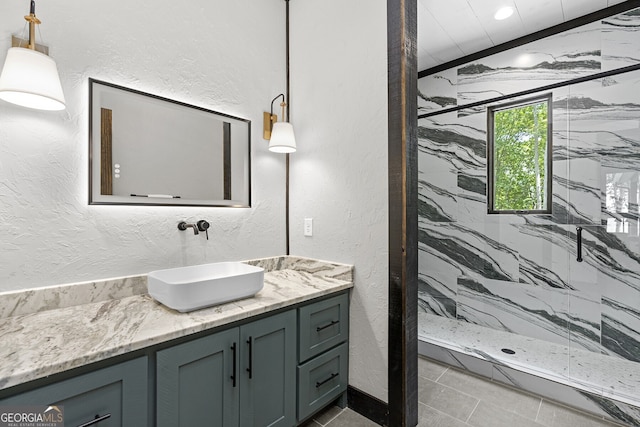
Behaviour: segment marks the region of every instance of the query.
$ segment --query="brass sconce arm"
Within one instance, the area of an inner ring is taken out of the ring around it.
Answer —
[[[282,108],[282,120],[286,119],[285,118],[285,108],[287,105],[285,101],[285,96],[281,93],[274,98],[271,102],[270,113],[264,112],[263,137],[266,141],[271,139],[271,132],[273,128],[273,124],[278,121],[277,115],[273,114],[273,104],[278,98],[282,97],[282,102],[279,104]]]

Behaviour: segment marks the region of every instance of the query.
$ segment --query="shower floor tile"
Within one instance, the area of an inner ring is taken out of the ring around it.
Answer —
[[[526,337],[424,313],[419,313],[419,339],[446,349],[452,350],[520,371],[573,387],[600,396],[604,396],[631,405],[640,406],[640,364],[616,357],[572,348],[532,338]],[[513,354],[504,353],[503,349],[513,350]]]
[[[613,427],[621,425],[550,401],[543,397],[518,390],[423,357],[418,357],[419,372],[436,372],[446,370],[435,382],[423,377],[419,377],[419,426],[448,427],[512,427],[516,425],[520,427]],[[462,400],[464,408],[468,408],[468,402],[477,402],[470,413],[467,409],[461,410],[456,405]],[[432,405],[434,394],[439,395],[436,409]],[[442,387],[447,389],[446,397],[441,393]]]

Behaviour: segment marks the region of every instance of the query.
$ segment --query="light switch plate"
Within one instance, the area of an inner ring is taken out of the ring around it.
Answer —
[[[304,221],[304,236],[312,236],[313,234],[313,219],[311,218],[305,218]]]

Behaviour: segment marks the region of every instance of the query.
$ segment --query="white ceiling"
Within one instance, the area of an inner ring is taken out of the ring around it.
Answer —
[[[418,72],[435,66],[556,25],[624,1],[625,0],[418,0]],[[496,11],[503,6],[511,6],[514,10],[513,16],[499,22],[493,18]]]

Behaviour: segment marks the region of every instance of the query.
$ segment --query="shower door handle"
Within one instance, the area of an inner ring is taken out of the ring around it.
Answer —
[[[581,262],[583,261],[582,254],[582,227],[578,227],[576,228],[577,234],[577,262]]]

